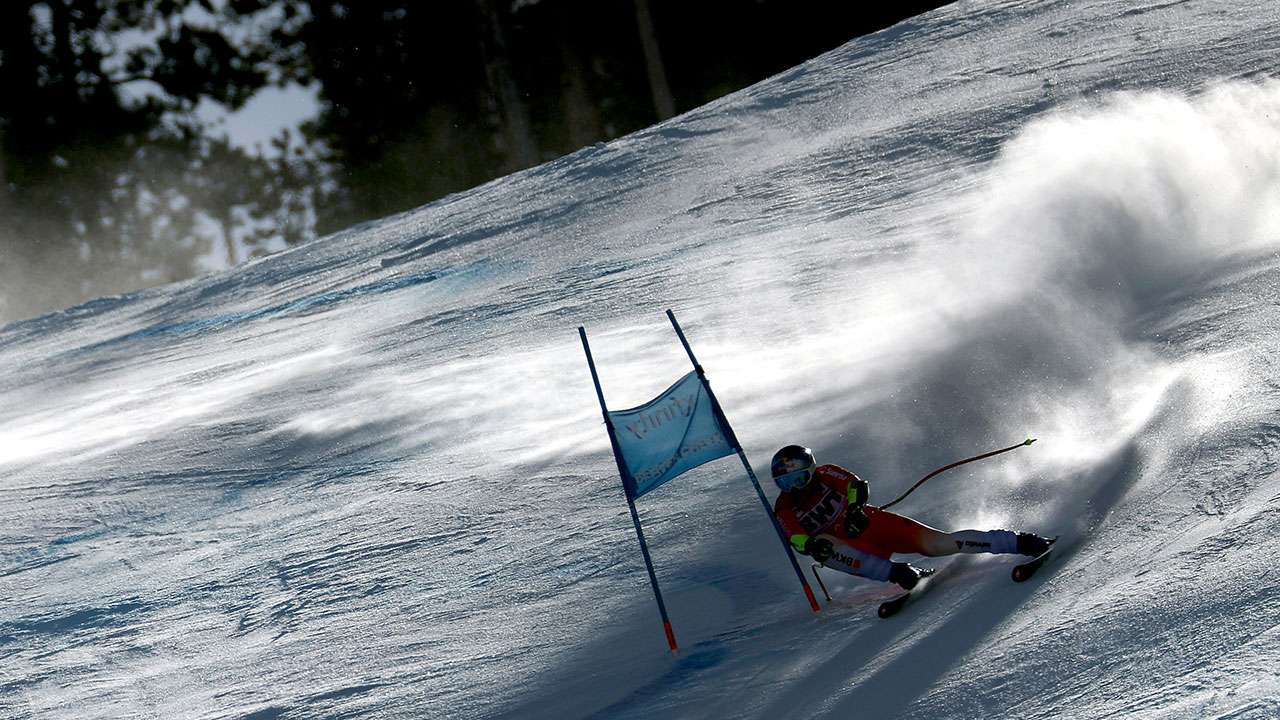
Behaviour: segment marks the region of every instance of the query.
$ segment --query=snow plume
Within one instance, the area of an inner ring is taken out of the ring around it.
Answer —
[[[1280,81],[1255,84],[1222,84],[1193,99],[1168,93],[1116,94],[1099,106],[1056,113],[1033,123],[1006,147],[990,173],[971,232],[979,245],[1004,257],[994,268],[1018,274],[1015,285],[1050,286],[1071,297],[1093,296],[1090,306],[1103,302],[1118,313],[1152,306],[1158,296],[1191,282],[1205,264],[1233,252],[1254,250],[1275,241],[1280,224]]]
[[[1221,84],[1193,97],[1163,92],[1121,93],[1094,104],[1055,112],[1034,121],[1007,144],[954,214],[961,241],[942,253],[922,251],[923,272],[942,271],[923,293],[904,292],[899,313],[911,323],[895,333],[899,357],[870,382],[892,390],[849,412],[834,446],[846,448],[847,460],[884,475],[894,493],[933,464],[1036,434],[1044,442],[1004,464],[1004,483],[995,464],[963,481],[970,507],[1007,505],[1010,491],[1032,502],[1062,494],[1037,492],[1116,455],[1162,407],[1191,415],[1200,411],[1183,391],[1191,391],[1173,359],[1161,357],[1150,322],[1178,309],[1180,293],[1198,292],[1200,283],[1228,263],[1242,263],[1273,246],[1280,231],[1280,81]],[[944,502],[950,492],[938,487],[922,502]]]

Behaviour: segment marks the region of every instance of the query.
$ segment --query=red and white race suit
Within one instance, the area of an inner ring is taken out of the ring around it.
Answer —
[[[896,553],[911,553],[934,557],[959,553],[1017,553],[1017,535],[1007,530],[945,532],[869,504],[863,508],[870,522],[866,529],[852,537],[845,527],[844,516],[849,504],[850,483],[861,482],[853,472],[839,466],[830,464],[818,466],[808,484],[799,490],[782,493],[775,502],[774,512],[791,542],[799,551],[807,538],[821,536],[833,542],[835,554],[823,564],[849,573],[883,581],[888,581],[891,556]]]

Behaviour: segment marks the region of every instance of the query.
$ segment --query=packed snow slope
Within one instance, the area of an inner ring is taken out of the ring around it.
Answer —
[[[81,306],[0,330],[0,716],[8,718],[1103,718],[1274,718],[1280,715],[1280,581],[1270,568],[1280,551],[1280,383],[1280,83],[1270,79],[1280,45],[1280,9],[1273,2],[960,2],[846,46],[739,93],[648,130],[215,276]],[[827,572],[834,601],[812,614],[741,466],[728,458],[687,474],[638,502],[682,652],[668,653],[575,329],[587,325],[610,405],[627,408],[653,397],[689,367],[661,311],[676,310],[758,472],[778,446],[798,441],[862,474],[883,503],[938,464],[1036,435],[1035,446],[935,478],[898,508],[934,526],[1027,529],[1063,537],[1056,559],[1028,584],[1011,584],[1007,556],[917,561],[943,569],[933,589],[898,617],[881,622],[873,612],[890,588]]]

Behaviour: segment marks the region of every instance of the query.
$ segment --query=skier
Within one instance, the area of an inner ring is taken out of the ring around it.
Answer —
[[[795,549],[825,566],[878,581],[896,583],[908,591],[914,588],[924,572],[904,562],[891,562],[893,553],[913,553],[932,557],[962,553],[1013,553],[1037,557],[1049,548],[1052,541],[1031,533],[1003,530],[942,532],[906,517],[868,504],[869,484],[847,469],[832,464],[818,465],[811,450],[798,445],[789,445],[780,449],[772,458],[771,473],[775,482],[782,491],[775,503],[774,512]]]

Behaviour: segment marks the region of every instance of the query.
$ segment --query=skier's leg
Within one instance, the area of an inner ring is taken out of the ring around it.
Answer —
[[[821,536],[831,541],[834,549],[833,555],[821,564],[825,567],[842,571],[849,574],[883,582],[889,582],[893,563],[889,559],[852,547],[839,538],[831,535]]]
[[[1007,530],[992,530],[988,531],[970,530],[962,530],[949,533],[936,532],[925,540],[928,550],[924,554],[933,556],[957,553],[986,553],[1009,554],[1018,552],[1017,534]]]
[[[857,539],[859,545],[866,544],[888,553],[914,553],[932,557],[963,553],[1019,553],[1017,534],[1006,530],[981,531],[977,530],[964,530],[953,532],[946,532],[930,527],[908,517],[876,509],[869,512],[872,520],[867,531]]]
[[[841,539],[830,535],[823,536],[831,541],[834,551],[831,557],[821,564],[826,567],[876,581],[896,583],[904,589],[910,591],[916,586],[925,572],[904,562],[894,562],[885,557],[850,546]]]

